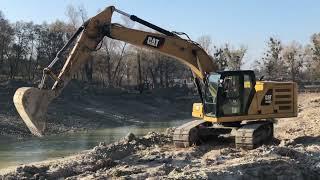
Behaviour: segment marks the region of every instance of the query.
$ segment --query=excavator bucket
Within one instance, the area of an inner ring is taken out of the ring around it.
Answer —
[[[18,89],[15,93],[13,98],[14,104],[18,112],[25,123],[31,132],[33,134],[37,136],[42,137],[45,129],[46,127],[46,114],[48,106],[51,101],[54,97],[54,92],[49,90],[42,90],[37,88],[29,87],[23,87]]]

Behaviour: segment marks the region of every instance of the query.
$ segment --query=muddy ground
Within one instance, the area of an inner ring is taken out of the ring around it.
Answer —
[[[71,133],[77,131],[121,126],[136,125],[154,121],[158,122],[160,121],[164,122],[177,119],[190,118],[193,101],[198,101],[198,97],[194,95],[190,96],[190,92],[183,88],[176,88],[155,90],[150,93],[146,93],[140,94],[135,91],[130,91],[119,89],[111,89],[101,88],[91,85],[80,83],[76,81],[71,81],[61,95],[49,105],[48,116],[47,134]],[[12,100],[15,90],[20,87],[31,86],[36,87],[36,84],[30,84],[20,81],[11,81],[0,82],[0,136],[26,137],[31,135],[29,131],[21,119],[16,111]]]
[[[172,135],[173,129],[169,129],[165,132],[161,133],[151,132],[143,137],[136,137],[132,134],[129,134],[125,137],[117,142],[107,145],[102,143],[90,150],[65,158],[57,160],[36,163],[20,166],[2,173],[4,179],[56,179],[60,178],[73,179],[178,179],[270,179],[295,179],[320,179],[320,113],[319,109],[320,105],[320,94],[299,94],[299,117],[295,118],[279,120],[276,125],[275,138],[271,144],[262,146],[253,150],[240,150],[235,148],[233,142],[233,138],[223,138],[213,139],[205,145],[187,148],[174,148],[172,145]]]

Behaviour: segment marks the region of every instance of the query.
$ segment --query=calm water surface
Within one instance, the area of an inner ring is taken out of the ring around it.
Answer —
[[[79,132],[71,134],[57,135],[47,136],[43,138],[32,137],[27,139],[19,140],[12,138],[6,138],[0,137],[0,169],[22,164],[62,157],[85,150],[91,149],[95,146],[100,142],[111,143],[123,137],[130,132],[131,132],[138,136],[141,136],[151,131],[164,131],[166,128],[176,126],[176,127],[190,120],[177,120],[179,121],[163,122],[159,123],[155,122],[145,124],[137,126],[131,126],[117,127],[85,132]]]

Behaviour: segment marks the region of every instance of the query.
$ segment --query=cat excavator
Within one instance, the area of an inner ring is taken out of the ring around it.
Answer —
[[[293,82],[277,82],[256,80],[254,72],[249,70],[229,71],[218,71],[218,66],[199,44],[193,41],[185,34],[166,30],[140,18],[117,9],[111,5],[84,23],[57,54],[55,58],[43,71],[43,76],[39,87],[22,87],[17,90],[13,98],[15,107],[32,134],[42,137],[45,133],[47,108],[50,102],[58,96],[67,85],[77,71],[86,63],[91,60],[90,53],[97,50],[101,44],[105,36],[143,48],[156,51],[169,56],[184,64],[191,69],[201,102],[193,104],[192,116],[197,118],[175,129],[173,137],[175,147],[187,147],[203,143],[207,139],[213,136],[222,136],[226,134],[232,134],[235,138],[236,147],[241,148],[253,149],[273,139],[273,118],[288,118],[297,116],[297,84]],[[113,13],[119,13],[138,23],[153,29],[156,33],[143,31],[125,27],[123,25],[111,22]],[[64,65],[58,74],[54,70],[55,64],[63,59],[63,55],[68,49],[72,49],[65,60]],[[48,85],[49,78],[55,83]]]

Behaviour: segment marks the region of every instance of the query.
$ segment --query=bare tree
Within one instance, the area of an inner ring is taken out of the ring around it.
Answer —
[[[309,75],[311,81],[312,79],[312,81],[320,78],[320,74],[319,70],[320,66],[320,33],[316,33],[311,36],[311,42],[305,49],[307,72]]]
[[[243,64],[243,58],[247,52],[247,48],[244,46],[239,47],[241,48],[235,49],[231,48],[229,44],[225,44],[224,46],[218,48],[213,44],[212,39],[209,35],[204,35],[199,37],[197,41],[201,46],[208,54],[208,55],[212,57],[213,61],[217,62],[218,65],[220,70],[228,69],[231,70],[238,70],[240,69],[242,64]]]
[[[9,56],[9,75],[10,79],[14,79],[19,73],[21,76],[21,69],[19,65],[20,65],[27,55],[28,53],[28,45],[29,41],[28,40],[27,23],[25,23],[20,21],[15,23],[14,27],[15,39],[11,49],[11,52]]]
[[[212,55],[214,47],[213,44],[211,36],[207,35],[204,35],[200,36],[197,40],[197,41],[201,46],[208,54]]]
[[[281,53],[283,49],[283,45],[282,45],[280,40],[271,37],[267,43],[267,49],[262,58],[261,61],[257,61],[257,62],[261,67],[262,73],[265,74],[267,79],[275,79],[284,77],[286,72],[285,73],[286,68],[282,66],[284,65],[281,55]]]
[[[2,70],[3,71],[5,72],[6,70],[4,66],[4,63],[8,58],[10,47],[11,42],[12,44],[14,32],[11,26],[10,25],[8,20],[6,20],[4,16],[0,10],[0,74]]]
[[[317,34],[313,34],[311,37],[312,44],[311,47],[312,52],[313,56],[313,60],[319,62],[320,62],[320,33],[315,33]]]
[[[138,80],[137,78],[138,89],[140,93],[140,95],[143,91],[144,84],[143,83],[143,77],[142,73],[141,58],[142,58],[141,55],[142,54],[141,51],[137,50],[137,57],[138,73]]]
[[[78,8],[77,8],[70,4],[70,5],[67,6],[66,11],[66,16],[68,17],[71,29],[72,35],[76,30],[76,29],[88,19],[87,11],[83,5],[78,6]],[[93,63],[91,55],[88,59],[87,63],[85,63],[83,68],[80,71],[80,76],[84,81],[85,77],[89,82],[92,82],[93,70]]]
[[[127,44],[126,43],[122,43],[121,46],[121,50],[119,54],[118,55],[118,56],[115,68],[113,72],[113,75],[111,81],[112,83],[116,83],[117,82],[116,79],[116,78],[120,78],[121,76],[120,74],[122,73],[120,72],[122,64],[121,64],[124,58],[126,52],[126,48]],[[116,85],[118,84],[114,84]]]
[[[225,58],[227,64],[227,68],[230,70],[240,70],[242,65],[243,65],[243,58],[245,55],[247,51],[247,48],[243,46],[237,49],[231,49],[229,45],[227,43],[224,48],[222,53]]]
[[[296,42],[293,42],[288,45],[289,46],[284,47],[282,57],[283,55],[283,60],[286,65],[288,68],[287,70],[291,80],[294,81],[298,80],[301,68],[303,67],[304,58],[304,54],[302,46]]]
[[[79,21],[80,14],[78,10],[72,5],[71,4],[67,6],[66,9],[65,15],[67,16],[69,22],[72,26],[73,28],[74,26],[74,31],[76,30],[76,26],[77,28],[80,24],[80,19]]]
[[[83,23],[87,20],[88,20],[87,10],[85,8],[83,4],[82,4],[78,6],[78,12],[77,10],[79,17],[80,15],[81,21],[81,23]]]

